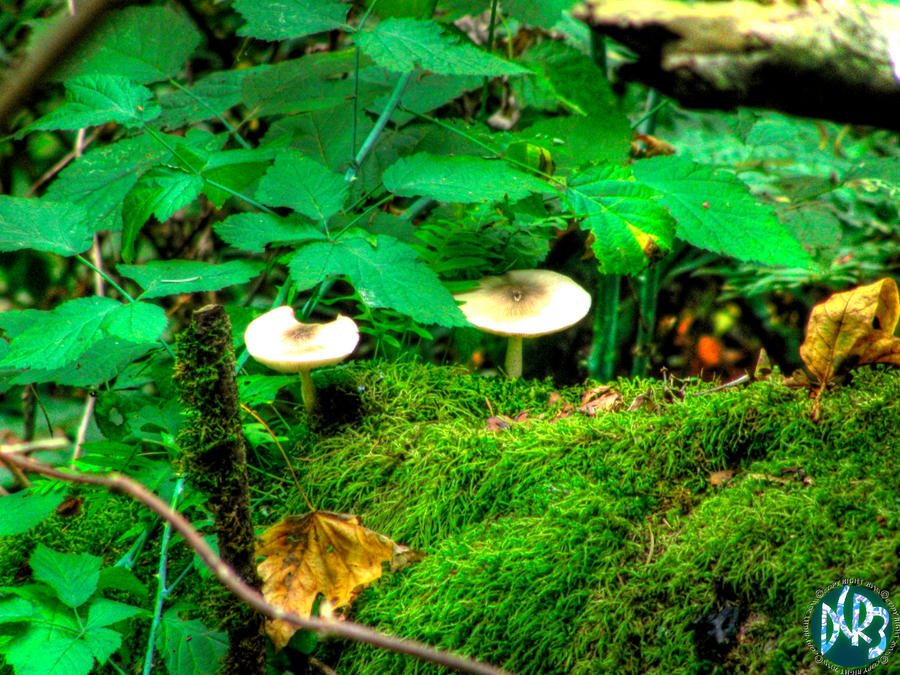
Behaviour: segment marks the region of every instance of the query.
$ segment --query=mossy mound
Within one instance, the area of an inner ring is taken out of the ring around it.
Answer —
[[[852,383],[825,395],[820,422],[811,422],[808,394],[765,382],[680,399],[657,383],[624,380],[616,384],[627,406],[641,393],[653,404],[591,417],[578,414],[553,421],[549,384],[479,378],[451,368],[370,365],[337,370],[330,378],[359,393],[362,414],[355,424],[331,427],[296,451],[303,456],[304,482],[319,508],[360,514],[368,526],[427,553],[424,561],[386,577],[364,592],[354,610],[354,619],[387,631],[471,655],[521,674],[624,672],[796,672],[813,663],[803,635],[803,615],[816,590],[845,577],[859,577],[887,589],[897,584],[900,519],[897,468],[900,463],[900,371],[861,369]],[[345,674],[440,672],[431,666],[364,646],[344,647],[337,670]],[[735,628],[722,644],[695,644],[695,621],[732,607]],[[513,415],[527,408],[531,418],[501,431],[487,431],[488,401],[494,413]],[[561,391],[564,400],[577,404],[584,387]],[[299,496],[287,511],[304,512]],[[716,483],[726,469],[734,474]]]

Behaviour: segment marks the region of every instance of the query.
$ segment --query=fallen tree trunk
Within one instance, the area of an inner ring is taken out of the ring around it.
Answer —
[[[900,7],[886,4],[869,4],[847,0],[750,1],[684,3],[676,0],[588,0],[573,9],[573,14],[596,30],[634,51],[637,62],[624,64],[618,72],[623,78],[642,82],[692,108],[732,109],[739,106],[766,108],[797,115],[900,130]]]

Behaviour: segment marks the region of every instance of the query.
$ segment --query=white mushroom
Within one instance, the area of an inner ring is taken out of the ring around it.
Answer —
[[[586,315],[591,305],[590,295],[570,278],[550,270],[514,270],[499,276],[488,276],[479,280],[477,288],[456,294],[456,299],[462,302],[460,308],[470,323],[484,331],[509,338],[505,364],[506,375],[511,379],[522,375],[522,338],[540,336],[560,331],[576,323]]]
[[[316,393],[310,373],[312,369],[341,361],[356,349],[359,339],[359,332],[356,323],[348,317],[340,315],[332,322],[321,324],[305,324],[297,321],[292,306],[281,306],[259,316],[248,325],[244,335],[245,344],[250,355],[257,361],[278,372],[299,374],[302,382],[302,398],[307,411],[312,412],[317,406]]]

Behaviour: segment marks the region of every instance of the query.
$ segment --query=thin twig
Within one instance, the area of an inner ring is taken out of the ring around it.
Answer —
[[[92,417],[96,402],[96,392],[90,391],[86,402],[79,427],[77,432],[75,445],[72,456],[72,467],[74,470],[76,460],[80,457],[82,448],[85,441],[88,426]]]
[[[149,675],[152,671],[154,649],[156,634],[158,630],[165,601],[171,591],[167,584],[167,574],[168,552],[172,527],[167,520],[163,532],[160,554],[160,561],[158,569],[158,589],[155,604],[153,619],[148,639],[148,645],[143,668],[143,675]],[[181,477],[176,481],[171,502],[171,508],[174,512],[185,485],[185,479]]]
[[[0,445],[0,454],[4,453],[27,454],[39,450],[45,450],[60,449],[69,445],[70,441],[67,438],[59,437],[44,439],[24,443]]]
[[[186,519],[140,483],[120,473],[98,474],[61,470],[25,457],[13,454],[0,454],[0,462],[61,480],[104,487],[114,492],[125,494],[139,501],[170,524],[177,531],[223,585],[251,607],[269,618],[281,620],[324,636],[342,637],[407,655],[461,672],[476,675],[511,675],[507,671],[460,656],[438,650],[421,642],[389,636],[362,625],[347,621],[339,621],[301,616],[270,604],[260,593],[248,585],[220,558]]]
[[[294,480],[296,486],[304,500],[308,509],[313,512],[317,511],[303,489],[298,477],[286,452],[273,431],[269,425],[262,419],[260,415],[246,405],[242,403],[240,407],[262,425],[274,442],[280,451]]]
[[[81,152],[99,136],[103,129],[102,127],[98,127],[95,131],[74,149],[65,155],[39,178],[35,183],[31,185],[25,196],[28,197],[32,196],[37,190],[40,187],[59,173],[79,155],[80,157],[79,148]]]
[[[735,379],[710,389],[698,392],[689,392],[689,396],[701,396],[717,392],[746,383],[750,379],[748,374],[744,374]]]

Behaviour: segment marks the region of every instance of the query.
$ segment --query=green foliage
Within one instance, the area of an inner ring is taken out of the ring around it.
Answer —
[[[420,339],[456,358],[474,338],[451,293],[481,275],[544,265],[567,266],[587,284],[599,274],[642,275],[650,265],[684,271],[683,243],[737,259],[721,262],[704,253],[704,271],[727,277],[735,294],[799,288],[820,277],[839,284],[882,269],[887,255],[900,256],[896,241],[897,147],[850,131],[831,153],[813,123],[746,111],[705,121],[673,112],[671,137],[679,156],[629,162],[632,128],[645,113],[633,90],[616,93],[591,53],[586,29],[573,26],[565,0],[503,2],[494,45],[485,45],[480,23],[467,33],[450,22],[489,7],[471,0],[409,0],[358,4],[332,0],[239,1],[185,11],[152,4],[114,9],[55,74],[62,87],[44,93],[18,121],[8,154],[10,196],[0,197],[0,251],[9,268],[1,277],[0,390],[38,383],[38,417],[57,427],[49,397],[82,386],[98,398],[79,466],[126,472],[170,498],[182,411],[174,395],[167,340],[210,292],[230,309],[238,353],[243,329],[265,304],[293,304],[299,315],[354,313],[369,352],[410,358],[409,344]],[[415,369],[386,377],[381,364],[351,384],[349,398],[363,407],[352,442],[340,434],[320,444],[309,423],[294,420],[288,407],[296,377],[242,375],[241,397],[282,425],[279,437],[323,461],[303,466],[324,506],[365,511],[397,536],[434,552],[411,580],[389,580],[362,614],[431,641],[480,650],[510,637],[501,656],[517,668],[592,669],[595,643],[608,670],[628,670],[635,642],[666,657],[645,610],[630,635],[613,635],[622,652],[606,651],[607,617],[619,614],[596,570],[641,569],[622,583],[637,598],[639,585],[666,587],[665,569],[645,563],[641,539],[664,515],[681,532],[667,481],[683,479],[697,499],[709,468],[750,461],[782,438],[751,412],[737,420],[723,407],[673,430],[674,418],[657,419],[650,433],[625,424],[578,429],[564,421],[529,446],[479,432],[485,398],[512,414],[547,402],[542,387],[461,377],[449,388],[434,385],[444,375]],[[143,565],[141,582],[122,567],[100,569],[97,533],[71,542],[83,552],[66,556],[40,546],[31,559],[37,583],[0,590],[0,650],[18,673],[86,673],[131,639],[124,620],[144,615],[100,593],[144,591],[152,577],[143,547],[153,531],[143,519],[125,517],[124,563]],[[163,610],[155,643],[172,675],[215,671],[226,648],[225,637],[197,620],[193,606]],[[244,427],[254,446],[254,504],[266,515],[283,508],[282,459],[269,456],[267,432],[257,423]],[[60,495],[25,492],[0,499],[0,535],[16,535],[52,516]],[[692,540],[667,542],[672,568],[703,570],[721,538],[740,550],[720,522],[687,530]],[[756,534],[765,515],[749,512],[747,486],[721,508],[742,510],[741,532]],[[546,260],[564,236],[591,235],[593,259],[580,248],[566,260]],[[38,49],[60,19],[40,19],[39,3],[26,3]],[[316,373],[317,385],[356,375],[353,367]],[[194,491],[183,505],[202,524],[204,495]],[[514,574],[524,567],[541,583],[529,594]],[[89,143],[58,164],[82,128]],[[431,574],[443,583],[405,604]],[[105,293],[91,294],[95,266],[108,283]],[[595,634],[575,631],[583,615],[600,626]],[[831,524],[799,509],[796,523]],[[794,505],[778,498],[766,502],[766,513]],[[557,564],[574,550],[577,559],[560,574]],[[675,604],[682,598],[660,591],[657,602]],[[708,602],[699,591],[689,598],[693,610]],[[572,533],[568,524],[580,518],[589,531]],[[684,632],[672,627],[679,650],[688,643]],[[652,442],[657,431],[672,442],[670,449]],[[367,655],[348,670],[381,661]],[[364,435],[363,452],[346,453]],[[729,433],[712,424],[724,415]],[[547,606],[560,612],[541,623]]]
[[[105,338],[118,338],[136,343],[151,342],[159,338],[168,323],[160,307],[141,302],[124,304],[110,298],[95,296],[68,301],[51,311],[43,312],[30,310],[0,313],[0,324],[13,339],[8,353],[0,363],[0,367],[48,369],[59,368],[73,362],[80,357],[94,344]]]
[[[383,175],[384,186],[395,194],[402,196],[425,196],[440,201],[465,203],[483,201],[496,201],[508,197],[514,200],[523,198],[532,193],[555,192],[550,184],[516,170],[501,161],[493,161],[471,156],[438,156],[427,153],[419,153],[400,160],[387,169]]]
[[[150,90],[143,86],[135,84],[126,76],[104,74],[73,77],[66,82],[66,99],[63,104],[27,127],[27,131],[43,129],[78,129],[110,122],[120,123],[128,127],[138,127],[160,115],[161,109]]]
[[[675,233],[675,221],[663,205],[662,195],[651,187],[634,181],[629,168],[602,165],[577,174],[569,183],[568,202],[574,212],[584,218],[584,223],[596,237],[594,248],[602,272],[606,274],[625,274],[644,267],[647,261],[657,260],[670,250]]]
[[[157,636],[156,647],[165,657],[166,667],[170,675],[195,675],[199,673],[212,673],[217,671],[221,665],[227,648],[227,636],[224,632],[211,630],[197,620],[186,620],[180,617],[177,607],[165,612],[162,616],[161,629]]]
[[[58,493],[39,493],[32,490],[24,490],[17,493],[0,498],[0,512],[4,513],[4,517],[0,522],[0,536],[18,535],[25,532],[51,514],[63,499],[62,495]]]
[[[678,236],[695,246],[730,255],[739,259],[773,265],[798,267],[810,264],[808,255],[790,229],[778,220],[773,209],[754,198],[743,183],[728,171],[702,165],[675,157],[662,157],[634,164],[635,177],[662,193],[666,205],[678,223]]]
[[[460,44],[460,38],[445,34],[440,25],[433,21],[407,18],[387,19],[371,30],[361,32],[356,35],[355,41],[361,51],[372,58],[378,65],[395,72],[408,72],[418,70],[428,70],[440,75],[480,75],[492,77],[507,75],[524,75],[530,72],[525,68],[497,57],[466,43]]]
[[[233,6],[248,22],[238,30],[239,34],[273,41],[300,37],[313,33],[342,28],[344,24],[348,10],[347,6],[339,0],[282,0],[278,2],[257,3],[250,0],[237,0]]]
[[[9,251],[29,248],[64,255],[78,254],[90,248],[92,241],[90,223],[84,209],[75,204],[0,196],[0,250]]]
[[[38,583],[20,587],[0,589],[0,651],[18,675],[85,675],[93,670],[95,661],[103,666],[122,644],[122,634],[115,626],[144,613],[140,608],[102,597],[99,592],[102,559],[88,554],[62,554],[39,543],[29,561]]]
[[[181,14],[169,8],[157,6],[129,7],[107,14],[103,22],[79,48],[54,74],[58,79],[67,81],[80,75],[118,75],[138,84],[157,82],[180,74],[187,59],[200,43],[200,35],[191,22]]]

